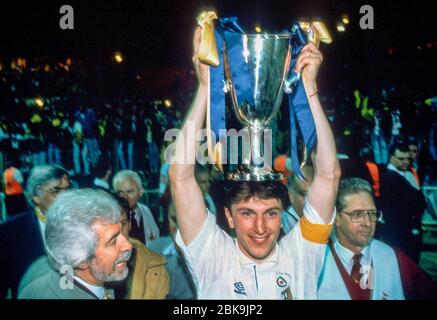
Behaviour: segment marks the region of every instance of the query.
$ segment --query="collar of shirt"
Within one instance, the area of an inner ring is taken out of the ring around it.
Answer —
[[[234,240],[235,242],[236,249],[238,253],[238,255],[240,266],[252,268],[255,264],[257,267],[262,269],[266,267],[270,267],[279,263],[279,247],[277,243],[274,248],[272,253],[261,263],[260,264],[255,262],[248,257],[242,252],[240,248],[237,240]]]
[[[38,219],[38,221],[45,223],[46,221],[46,216],[44,215],[39,207],[35,206],[34,209],[34,211]]]
[[[110,190],[110,188],[109,184],[105,181],[96,177],[93,182],[94,185],[105,189]]]
[[[345,267],[349,273],[350,274],[352,269],[353,263],[353,257],[355,254],[350,250],[345,247],[339,243],[338,239],[336,239],[334,243],[334,247],[337,254]],[[370,261],[370,247],[368,244],[361,252],[362,256],[361,261],[360,260],[361,265],[368,265]]]
[[[39,229],[41,233],[41,237],[43,241],[44,247],[46,250],[45,230],[46,226],[46,218],[44,214],[42,212],[39,207],[34,207],[34,211],[37,217],[39,228]]]
[[[415,188],[419,190],[421,189],[417,183],[416,179],[412,173],[409,170],[403,171],[398,170],[395,166],[390,163],[387,166],[388,169],[396,172],[402,176]]]
[[[105,288],[102,286],[98,286],[92,285],[86,282],[80,278],[76,276],[73,276],[73,278],[88,289],[96,296],[100,299],[103,299],[105,294]]]
[[[405,174],[406,170],[405,172],[403,171],[398,170],[393,164],[389,163],[387,166],[388,169],[396,172],[403,176],[405,176]]]
[[[162,254],[165,255],[169,255],[177,257],[179,257],[179,255],[176,248],[175,244],[172,240],[172,243],[171,243],[162,250]]]
[[[41,233],[42,241],[43,239],[44,248],[46,248],[46,244],[45,233],[46,223],[40,220],[38,220],[39,228]]]

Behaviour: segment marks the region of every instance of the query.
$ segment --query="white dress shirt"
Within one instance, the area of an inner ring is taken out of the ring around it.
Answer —
[[[404,171],[398,170],[395,166],[390,163],[387,166],[388,169],[396,172],[405,178],[415,189],[420,190],[420,186],[418,184],[416,179],[412,173],[408,170]]]

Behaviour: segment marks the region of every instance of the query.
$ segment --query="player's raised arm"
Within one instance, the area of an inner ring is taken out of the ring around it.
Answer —
[[[311,41],[303,49],[296,63],[296,68],[299,72],[301,69],[305,88],[307,93],[312,114],[314,118],[318,141],[316,151],[313,159],[314,165],[314,178],[308,193],[308,201],[314,207],[325,223],[329,223],[332,217],[341,172],[338,160],[336,156],[336,147],[332,131],[323,110],[319,99],[316,79],[323,58],[322,54]]]
[[[187,128],[192,127],[196,133],[203,128],[207,109],[209,67],[199,61],[197,54],[200,44],[200,39],[201,29],[199,26],[194,33],[193,44],[194,50],[193,61],[198,80],[198,86],[196,95],[189,110],[182,129],[182,135],[178,137],[176,147],[176,163],[171,165],[169,174],[171,186],[172,197],[175,204],[177,218],[179,228],[183,241],[187,245],[196,237],[206,219],[206,208],[201,191],[195,179],[194,170],[195,155],[198,145],[193,137],[188,137],[186,132],[193,132]]]

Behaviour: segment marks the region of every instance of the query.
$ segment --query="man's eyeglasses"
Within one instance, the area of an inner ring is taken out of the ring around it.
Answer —
[[[358,223],[363,221],[367,214],[371,222],[380,222],[382,221],[383,213],[381,210],[355,210],[350,212],[342,211],[342,212],[348,215],[352,223]]]
[[[60,193],[61,192],[69,190],[73,187],[70,184],[70,186],[63,188],[58,187],[42,188],[40,187],[39,189],[48,193],[53,196],[54,196]]]

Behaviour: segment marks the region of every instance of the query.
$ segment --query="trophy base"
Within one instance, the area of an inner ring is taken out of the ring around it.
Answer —
[[[284,179],[285,178],[283,174],[279,173],[271,172],[259,174],[244,172],[233,172],[227,174],[227,178],[228,180],[237,181],[280,181]]]

